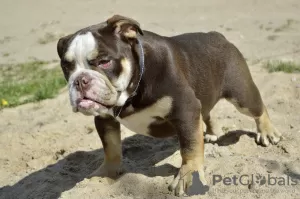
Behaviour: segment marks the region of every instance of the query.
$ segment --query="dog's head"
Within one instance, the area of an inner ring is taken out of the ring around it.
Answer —
[[[58,41],[57,48],[58,54],[61,60],[61,66],[69,87],[70,101],[74,112],[79,111],[86,115],[96,115],[109,113],[114,106],[123,106],[126,101],[135,89],[138,83],[140,70],[139,63],[140,56],[138,42],[138,34],[143,35],[138,22],[132,19],[116,15],[105,22],[82,29],[75,33],[62,38]]]

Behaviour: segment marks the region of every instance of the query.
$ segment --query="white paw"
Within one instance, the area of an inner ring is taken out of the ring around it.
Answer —
[[[218,140],[218,136],[217,135],[205,134],[204,136],[205,142],[216,142]]]

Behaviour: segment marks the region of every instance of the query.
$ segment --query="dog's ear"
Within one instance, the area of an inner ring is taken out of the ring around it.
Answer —
[[[143,34],[143,32],[140,27],[140,24],[136,21],[132,19],[118,15],[115,15],[107,20],[107,25],[112,27],[114,30],[115,34],[119,35],[121,38],[126,39],[136,39],[138,34],[144,35]]]
[[[64,53],[66,47],[69,40],[72,36],[72,34],[61,38],[60,38],[57,44],[57,52],[60,58],[61,60]]]

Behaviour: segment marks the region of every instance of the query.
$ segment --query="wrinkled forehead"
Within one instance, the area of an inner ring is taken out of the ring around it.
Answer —
[[[98,53],[97,48],[97,43],[95,38],[91,31],[89,31],[82,33],[78,34],[74,37],[70,43],[68,48],[65,54],[65,59],[70,62],[74,62],[78,64],[81,63],[85,63],[87,59],[92,59],[96,57]]]
[[[93,33],[99,33],[99,29],[100,30],[104,29],[107,25],[106,22],[102,22],[104,23],[101,23],[84,28],[78,31],[73,35],[75,35],[70,42],[66,51],[65,55],[65,59],[70,62],[75,61],[83,61],[79,59],[86,57],[84,58],[86,59],[92,59],[96,57],[97,55],[97,41]]]

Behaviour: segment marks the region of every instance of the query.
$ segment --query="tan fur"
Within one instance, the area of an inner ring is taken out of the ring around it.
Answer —
[[[200,118],[198,130],[195,134],[192,134],[195,136],[193,140],[196,142],[191,146],[192,150],[188,152],[181,151],[181,153],[183,164],[186,164],[188,161],[193,160],[196,158],[199,158],[200,164],[203,164],[204,160],[204,143],[203,134],[204,124],[203,119],[201,114],[200,117]]]
[[[132,66],[129,60],[125,58],[124,58],[120,61],[122,68],[122,70],[120,75],[115,79],[113,79],[112,83],[116,88],[119,91],[125,91],[128,86],[132,76]]]
[[[136,38],[137,36],[137,35],[136,31],[132,30],[128,29],[130,30],[127,30],[124,34],[125,37],[132,38]],[[121,30],[121,26],[124,24],[129,23],[125,21],[121,21],[117,23],[116,22],[116,27],[115,32],[117,33]]]
[[[99,54],[97,50],[98,49],[95,49],[93,50],[87,54],[87,60],[92,60],[96,58],[97,58],[98,54]]]
[[[202,116],[200,116],[200,119],[198,131],[194,134],[195,136],[194,140],[197,142],[192,146],[191,145],[192,150],[187,152],[185,151],[181,151],[182,161],[182,165],[177,176],[175,178],[169,187],[171,191],[175,190],[175,194],[179,196],[184,194],[192,183],[193,179],[193,172],[198,172],[200,177],[200,181],[205,185],[207,184],[204,173],[204,148],[203,129],[204,123],[202,119]]]
[[[121,147],[121,137],[120,132],[116,131],[110,131],[112,132],[107,132],[104,138],[106,143],[106,144],[104,148],[105,156],[104,161],[99,168],[90,175],[91,176],[105,176],[116,177],[120,171],[121,167],[122,154]]]
[[[255,119],[255,121],[257,125],[257,132],[258,130],[257,138],[257,142],[261,142],[264,146],[268,146],[269,144],[269,139],[273,145],[279,142],[281,138],[281,134],[275,128],[272,124],[269,118],[269,116],[266,108],[264,106],[264,109],[263,114],[259,117]]]
[[[119,163],[121,159],[122,154],[121,153],[121,137],[120,132],[116,132],[112,131],[113,132],[108,132],[105,136],[105,141],[108,143],[106,147],[105,148],[105,162],[117,162]]]

